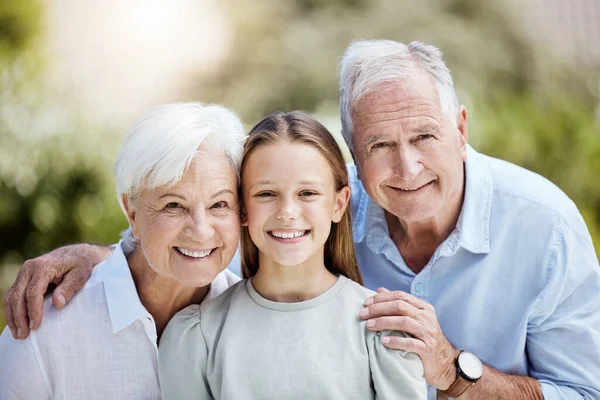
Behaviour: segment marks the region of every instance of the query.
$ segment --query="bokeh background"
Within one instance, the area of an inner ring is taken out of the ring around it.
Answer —
[[[126,128],[150,106],[170,101],[219,102],[237,111],[249,127],[270,111],[300,109],[315,113],[336,135],[340,131],[335,65],[352,38],[388,38],[406,42],[421,40],[440,46],[453,73],[459,97],[470,113],[470,143],[478,150],[513,162],[544,175],[558,185],[577,203],[600,251],[600,3],[596,0],[418,0],[298,0],[294,1],[256,0],[242,2],[233,0],[0,0],[0,294],[10,286],[22,262],[64,244],[79,242],[113,243],[126,225],[113,192],[112,166]],[[0,309],[0,329],[5,325],[4,314]]]

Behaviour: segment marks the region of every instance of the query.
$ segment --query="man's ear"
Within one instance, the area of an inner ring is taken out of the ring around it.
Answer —
[[[467,157],[468,128],[467,121],[467,112],[465,107],[461,104],[459,111],[456,122],[457,129],[459,134],[459,143],[462,157],[463,161],[466,161]]]
[[[126,194],[122,194],[122,202],[133,233],[134,237],[139,238],[138,229],[136,222],[136,211],[130,199]]]
[[[348,206],[350,198],[350,190],[349,186],[345,186],[336,193],[334,201],[334,207],[332,217],[332,222],[336,223],[340,222]]]
[[[353,162],[356,168],[357,173],[357,177],[360,181],[361,180],[361,176],[359,164],[357,162],[353,149],[349,148],[349,151],[351,155],[352,159]]]

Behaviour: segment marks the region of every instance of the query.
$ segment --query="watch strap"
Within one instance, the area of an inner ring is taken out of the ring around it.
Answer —
[[[458,374],[456,379],[451,386],[447,389],[441,392],[450,397],[456,398],[462,395],[470,386],[474,385],[474,382],[471,382],[465,379],[459,374]]]

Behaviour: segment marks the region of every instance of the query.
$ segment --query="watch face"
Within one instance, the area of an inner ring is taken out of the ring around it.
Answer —
[[[481,377],[483,372],[483,367],[481,361],[473,354],[466,351],[462,351],[458,358],[458,364],[463,373],[471,380],[475,381]]]

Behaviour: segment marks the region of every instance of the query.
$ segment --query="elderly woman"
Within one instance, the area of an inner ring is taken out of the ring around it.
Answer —
[[[130,226],[110,258],[95,268],[91,278],[65,309],[59,312],[52,307],[50,298],[45,300],[43,325],[25,340],[14,340],[7,328],[0,338],[0,398],[5,399],[156,399],[160,398],[157,368],[157,344],[167,323],[175,313],[187,306],[218,295],[239,279],[226,269],[236,252],[240,232],[237,187],[237,175],[244,138],[243,125],[232,112],[220,106],[178,103],[156,107],[134,124],[127,134],[114,169],[118,198]]]

